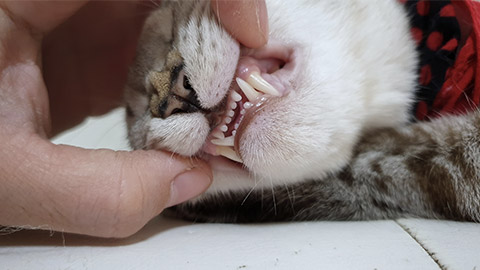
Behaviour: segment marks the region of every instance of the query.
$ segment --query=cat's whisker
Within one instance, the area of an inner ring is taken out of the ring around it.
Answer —
[[[290,204],[292,208],[293,211],[294,209],[295,196],[294,189],[292,189],[292,192],[294,194],[291,194],[288,188],[288,187],[287,183],[284,183],[285,191],[286,189],[287,196],[290,202]]]
[[[255,184],[246,195],[244,199],[243,200],[240,205],[243,206],[246,201],[254,190],[256,190],[256,189],[258,182],[255,181]]]
[[[276,217],[277,213],[277,207],[275,193],[274,185],[273,180],[274,179],[270,178],[271,188],[272,195],[272,199],[274,211],[274,214]]]

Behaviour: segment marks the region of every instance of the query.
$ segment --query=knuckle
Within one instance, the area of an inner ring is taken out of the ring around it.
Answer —
[[[102,237],[109,237],[120,238],[127,237],[135,233],[143,227],[153,215],[152,211],[147,207],[146,196],[146,191],[142,184],[141,175],[136,169],[129,168],[129,162],[120,162],[121,165],[117,168],[117,173],[111,176],[110,183],[110,190],[101,196],[94,209],[105,209],[97,217],[96,223],[100,226],[99,230]]]

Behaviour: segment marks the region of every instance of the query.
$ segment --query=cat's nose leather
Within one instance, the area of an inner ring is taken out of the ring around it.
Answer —
[[[162,74],[165,72],[159,72],[150,76],[151,80],[156,92],[152,97],[150,104],[150,109],[153,116],[164,119],[172,115],[182,113],[191,113],[200,111],[201,109],[196,93],[190,84],[181,67],[178,70],[173,70],[167,74]],[[164,84],[155,83],[153,82],[168,76],[169,80],[168,84],[162,83]]]

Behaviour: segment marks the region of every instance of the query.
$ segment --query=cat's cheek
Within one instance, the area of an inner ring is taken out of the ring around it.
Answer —
[[[253,118],[243,133],[239,143],[239,150],[244,164],[250,172],[257,176],[277,179],[281,179],[292,176],[290,170],[295,162],[296,157],[299,157],[298,147],[295,135],[290,131],[292,130],[288,125],[289,122],[286,116],[279,113],[275,114],[270,112],[260,114]]]
[[[149,127],[150,117],[148,113],[144,113],[144,114],[138,117],[132,117],[128,116],[126,117],[128,129],[128,136],[131,147],[136,150],[139,149],[146,149],[146,135]]]
[[[173,115],[165,119],[155,118],[151,119],[148,132],[147,133],[146,144],[148,149],[159,149],[171,151],[181,155],[190,156],[195,155],[200,149],[204,143],[209,133],[210,129],[208,121],[202,113],[194,113],[192,114],[183,114]]]

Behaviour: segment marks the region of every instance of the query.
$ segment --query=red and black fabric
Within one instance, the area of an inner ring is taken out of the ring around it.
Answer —
[[[480,102],[480,3],[469,0],[461,1],[399,0],[405,5],[411,17],[411,33],[417,44],[420,59],[419,74],[419,87],[416,94],[417,101],[413,110],[414,117],[418,120],[426,120],[450,113],[462,113],[477,108]]]

